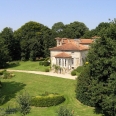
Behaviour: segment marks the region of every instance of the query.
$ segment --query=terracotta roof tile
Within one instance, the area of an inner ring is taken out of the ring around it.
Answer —
[[[71,58],[71,55],[68,54],[64,52],[60,53],[53,57],[60,58]]]
[[[89,44],[93,43],[93,40],[91,39],[80,39],[80,44]]]
[[[73,43],[72,42],[59,46],[51,48],[49,49],[52,50],[64,50],[62,51],[69,50],[80,50],[78,51],[84,50],[88,50],[89,48],[84,46],[84,45]]]

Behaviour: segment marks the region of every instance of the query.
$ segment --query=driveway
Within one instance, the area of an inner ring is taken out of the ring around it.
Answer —
[[[73,76],[67,73],[65,74],[59,74],[51,72],[45,72],[35,71],[21,70],[13,70],[7,69],[7,71],[18,72],[30,73],[34,74],[38,74],[50,76],[53,76],[62,78],[71,79],[75,80],[77,77],[78,76]]]

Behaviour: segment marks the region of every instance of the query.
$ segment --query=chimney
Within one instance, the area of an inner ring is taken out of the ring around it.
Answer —
[[[57,37],[56,39],[55,37],[57,44],[57,46],[60,46],[61,44],[61,38]]]

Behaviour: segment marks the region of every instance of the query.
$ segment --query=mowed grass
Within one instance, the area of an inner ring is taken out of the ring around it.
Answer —
[[[16,61],[20,63],[17,65],[13,64],[15,65],[11,65],[6,69],[11,69],[20,70],[24,70],[37,71],[45,71],[46,68],[49,68],[49,66],[45,67],[47,66],[43,66],[39,65],[39,61],[34,61],[36,62],[32,61]]]
[[[75,97],[75,91],[76,81],[74,80],[66,79],[55,77],[39,75],[34,74],[18,73],[15,72],[15,77],[14,77],[11,79],[2,80],[3,85],[2,92],[3,97],[5,94],[6,98],[6,99],[3,105],[1,106],[0,107],[7,107],[8,105],[14,107],[16,106],[16,96],[17,96],[23,92],[26,91],[31,95],[29,96],[36,96],[40,94],[42,94],[46,92],[53,93],[57,93],[62,94],[65,96],[66,100],[65,102],[59,105],[50,107],[32,107],[31,112],[31,113],[26,116],[57,116],[57,114],[56,112],[58,111],[59,107],[63,106],[67,107],[72,110],[74,111],[75,116],[103,116],[100,114],[95,114],[94,112],[94,108],[81,104]],[[12,116],[20,116],[20,114],[12,114],[14,115],[9,115]]]

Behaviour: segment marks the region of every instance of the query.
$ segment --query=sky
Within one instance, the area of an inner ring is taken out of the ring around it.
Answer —
[[[109,22],[109,19],[114,20],[112,19],[116,18],[116,0],[0,0],[0,31],[2,31],[5,27],[9,27],[13,29],[14,30],[16,30],[26,23],[30,21],[34,21],[42,24],[49,27],[50,28],[52,28],[53,25],[58,22],[62,22],[65,24],[69,24],[75,21],[83,22],[90,30],[95,28],[99,23],[104,22]]]

